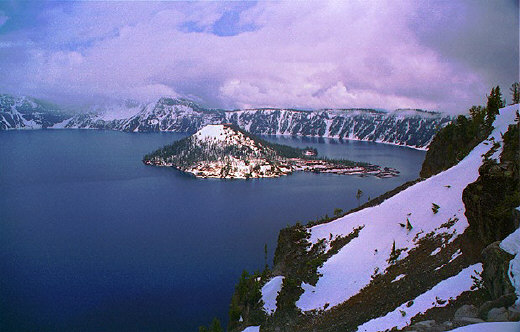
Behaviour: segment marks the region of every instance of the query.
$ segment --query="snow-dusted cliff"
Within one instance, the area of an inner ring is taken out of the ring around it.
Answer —
[[[285,135],[323,137],[381,142],[425,149],[437,131],[452,119],[439,113],[416,110],[401,110],[389,111],[370,109],[329,109],[310,111],[287,109],[252,109],[229,111],[203,108],[191,101],[183,99],[162,98],[150,104],[126,103],[93,108],[87,113],[82,113],[68,118],[62,115],[52,118],[47,115],[45,121],[38,120],[39,107],[26,108],[22,112],[19,106],[13,107],[12,104],[23,104],[27,98],[19,98],[9,97],[13,102],[0,102],[0,129],[38,128],[42,127],[104,129],[134,132],[167,131],[193,133],[209,124],[233,123],[253,134],[262,135]]]
[[[0,95],[0,130],[13,129],[40,129],[54,126],[71,117],[71,115],[66,113],[57,106],[33,98],[25,97],[18,98],[8,95]]]

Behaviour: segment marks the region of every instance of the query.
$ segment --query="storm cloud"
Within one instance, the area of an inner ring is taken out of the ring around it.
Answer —
[[[127,98],[145,101],[164,96],[181,96],[193,99],[209,107],[233,108],[252,107],[294,107],[313,108],[336,107],[422,108],[462,114],[472,104],[482,104],[491,87],[500,84],[506,93],[511,83],[518,80],[518,1],[307,1],[260,2],[1,2],[0,10],[0,92],[29,95],[63,102],[80,103]]]

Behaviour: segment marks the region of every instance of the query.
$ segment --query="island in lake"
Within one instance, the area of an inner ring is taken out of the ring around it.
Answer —
[[[220,124],[216,125],[207,125],[189,137],[182,139],[144,156],[143,162],[147,165],[173,167],[181,171],[189,173],[202,178],[215,178],[240,179],[277,177],[290,174],[295,171],[308,171],[308,172],[366,176],[371,175],[383,178],[396,176],[400,173],[395,169],[366,163],[347,160],[334,160],[323,158],[318,158],[316,149],[310,148],[301,149],[284,145],[272,143],[258,138],[231,124]]]

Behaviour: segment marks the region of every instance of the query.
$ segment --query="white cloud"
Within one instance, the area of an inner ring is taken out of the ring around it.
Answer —
[[[233,4],[212,2],[188,3],[80,3],[67,10],[57,7],[41,14],[48,23],[37,36],[42,42],[26,49],[25,71],[8,71],[1,84],[16,74],[20,90],[58,92],[69,95],[112,96],[134,98],[153,98],[160,94],[194,96],[212,106],[223,107],[265,106],[288,107],[382,107],[386,108],[415,107],[461,112],[472,104],[479,103],[489,88],[483,77],[457,61],[452,61],[433,49],[425,46],[417,39],[410,21],[414,21],[420,4],[414,1],[390,2],[377,1],[363,2],[321,2],[285,2],[260,2],[240,13],[240,24],[257,27],[253,30],[226,37],[214,35],[211,28]],[[189,21],[202,32],[188,32],[183,25]]]

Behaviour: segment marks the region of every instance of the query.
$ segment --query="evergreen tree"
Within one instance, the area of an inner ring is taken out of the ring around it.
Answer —
[[[499,108],[504,107],[504,102],[502,99],[502,95],[499,86],[495,86],[497,87],[491,89],[490,96],[489,94],[486,107],[487,111],[487,115],[486,120],[488,124],[491,124],[494,120],[496,116],[499,112]]]
[[[512,104],[515,104],[520,103],[520,87],[518,82],[514,82],[516,83],[513,83],[510,89],[512,96]]]
[[[267,270],[268,269],[267,256],[267,243],[265,243],[264,246],[264,260],[265,266],[264,270]]]
[[[221,324],[219,320],[220,319],[214,318],[209,330],[211,332],[223,332],[223,327],[222,329]]]
[[[407,219],[406,227],[408,231],[412,230],[413,227],[410,222],[408,218]]]
[[[390,255],[388,262],[391,263],[395,261],[397,259],[398,255],[396,248],[395,240],[394,239]]]
[[[220,321],[219,319],[215,317],[209,327],[203,326],[199,326],[198,331],[201,332],[224,332],[223,327],[222,329]]]
[[[440,206],[434,203],[432,203],[432,210],[434,214],[438,213],[438,211],[440,207]]]
[[[360,199],[363,195],[363,191],[360,189],[358,189],[356,194],[356,198],[358,201],[358,208],[360,205]]]

